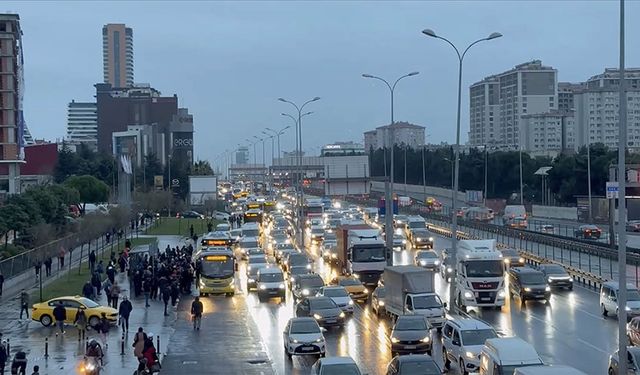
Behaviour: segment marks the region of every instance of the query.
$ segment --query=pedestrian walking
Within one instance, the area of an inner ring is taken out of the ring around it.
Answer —
[[[108,348],[108,336],[110,327],[110,323],[106,317],[106,313],[102,312],[100,320],[99,327],[98,329],[101,337],[101,340],[105,349]]]
[[[49,257],[44,261],[46,277],[49,277],[51,274],[52,263],[52,259],[53,258]]]
[[[7,352],[7,348],[6,344],[4,340],[2,340],[2,333],[0,333],[0,375],[4,375],[4,371],[5,369],[6,363],[9,357],[9,353]]]
[[[193,324],[194,330],[200,330],[202,314],[203,312],[203,305],[201,301],[200,302],[199,297],[195,297],[195,299],[192,303],[191,309],[191,313],[193,318]]]
[[[138,359],[142,359],[143,357],[143,352],[145,343],[147,339],[147,336],[142,327],[138,327],[138,331],[134,337],[133,345],[134,349],[134,354]]]
[[[104,283],[103,288],[104,291],[107,299],[107,305],[110,306],[111,306],[111,289],[113,285],[112,284],[108,278]]]
[[[40,375],[39,368],[38,364],[37,366],[36,364],[33,369],[33,371],[31,375]]]
[[[92,276],[91,281],[92,286],[94,289],[94,296],[96,296],[96,298],[101,295],[102,285],[99,273],[98,272],[94,272]]]
[[[146,361],[149,372],[153,374],[155,372],[160,372],[161,367],[155,346],[154,347],[153,340],[154,336],[153,333],[149,333],[147,340],[145,342],[143,350],[143,356]]]
[[[2,293],[4,280],[4,277],[2,273],[0,273],[0,297],[2,297]]]
[[[29,305],[29,296],[27,292],[23,289],[20,296],[20,304],[21,308],[20,313],[20,319],[22,319],[23,311],[26,315],[27,320],[29,317],[29,313],[28,309]]]
[[[179,289],[177,281],[174,281],[171,285],[171,301],[172,307],[175,307],[176,306],[179,295]]]
[[[118,302],[121,290],[121,289],[117,283],[117,282],[112,286],[111,291],[111,305],[114,309],[118,309]]]
[[[15,355],[11,365],[11,374],[14,375],[26,375],[27,361],[26,354],[23,350],[19,350]]]
[[[96,268],[97,273],[101,276],[104,271],[104,267],[103,260],[100,260],[97,265]]]
[[[123,300],[120,304],[119,311],[119,317],[123,332],[128,332],[130,315],[133,309],[133,307],[127,296],[123,296]]]
[[[91,280],[88,280],[84,285],[82,289],[82,293],[84,297],[89,299],[93,299],[94,295],[94,289],[91,283]]]
[[[79,306],[76,313],[74,320],[74,324],[78,330],[78,341],[84,340],[86,339],[87,319],[85,312],[85,306]]]
[[[96,255],[95,250],[92,250],[90,253],[88,258],[89,262],[90,271],[93,275],[94,270],[95,272],[96,260]]]
[[[63,301],[59,301],[58,305],[53,309],[53,315],[56,322],[56,325],[59,329],[61,334],[64,334],[64,323],[66,319],[66,309],[63,304]]]
[[[38,261],[34,263],[35,279],[36,283],[38,283],[41,271],[42,265],[43,264],[39,261]]]
[[[106,273],[108,278],[113,285],[115,282],[115,275],[116,271],[114,266],[110,264],[107,268]]]
[[[60,269],[64,268],[65,256],[65,252],[64,248],[60,248],[59,255],[58,253],[59,269]]]
[[[168,316],[168,312],[167,310],[168,306],[171,296],[171,289],[169,285],[165,285],[162,290],[162,297],[164,304],[164,316]]]
[[[152,285],[150,278],[145,278],[143,281],[143,288],[145,299],[145,307],[150,307],[149,300],[151,292]]]

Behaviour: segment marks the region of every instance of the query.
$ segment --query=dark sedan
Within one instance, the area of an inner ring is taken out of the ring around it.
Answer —
[[[441,369],[431,356],[425,355],[403,355],[393,358],[389,365],[388,364],[386,375],[412,375],[416,374],[425,375],[439,375],[443,373]]]
[[[430,327],[425,317],[421,315],[406,315],[398,317],[391,333],[391,351],[393,356],[396,353],[424,353],[431,354],[432,346],[432,342],[430,334]]]
[[[305,317],[303,316],[313,317],[321,327],[334,326],[344,326],[346,315],[332,299],[328,297],[320,296],[322,297],[310,297],[304,299],[296,305],[295,309],[297,317]]]
[[[179,217],[186,218],[191,218],[204,219],[205,217],[205,216],[195,211],[186,211],[179,214]]]

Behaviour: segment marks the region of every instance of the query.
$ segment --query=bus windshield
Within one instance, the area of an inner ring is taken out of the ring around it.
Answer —
[[[202,270],[201,274],[206,277],[227,277],[233,275],[235,270],[233,257],[226,257],[226,261],[216,261],[202,260]]]

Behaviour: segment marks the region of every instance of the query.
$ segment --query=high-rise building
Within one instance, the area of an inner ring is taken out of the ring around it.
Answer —
[[[73,100],[68,104],[67,131],[66,140],[73,144],[84,144],[93,150],[97,150],[97,126],[97,106],[95,102],[76,102]]]
[[[558,110],[562,112],[570,112],[574,110],[574,93],[582,90],[586,87],[584,83],[580,83],[558,82]]]
[[[470,120],[469,143],[475,146],[491,145],[495,147],[518,148],[521,144],[520,135],[526,131],[522,126],[521,116],[529,114],[542,113],[557,109],[558,100],[557,85],[557,70],[543,65],[540,59],[514,66],[511,70],[488,77],[470,86]]]
[[[520,118],[523,124],[522,128],[526,130],[522,135],[522,148],[534,156],[550,156],[554,157],[563,152],[568,151],[572,152],[575,151],[575,130],[573,112],[568,112],[555,110],[546,113],[530,114],[524,115]]]
[[[7,171],[6,177],[8,181],[8,190],[9,194],[19,193],[20,164],[24,163],[24,131],[25,127],[22,106],[23,92],[24,86],[23,82],[22,33],[20,26],[20,17],[16,14],[0,14],[0,164],[6,165]]]
[[[236,159],[235,164],[241,165],[248,164],[249,162],[249,148],[246,146],[242,146],[237,149],[236,153],[235,158]]]
[[[104,83],[109,83],[112,87],[121,88],[132,86],[134,82],[133,36],[132,29],[123,24],[107,24],[102,28],[103,44],[103,65]]]
[[[388,148],[391,141],[391,134],[393,134],[393,143],[397,146],[405,145],[411,148],[419,148],[425,144],[425,127],[405,122],[395,122],[391,125],[380,126],[370,131],[364,132],[364,147],[367,153],[369,152],[371,148],[376,149],[382,148],[386,145]]]
[[[576,123],[576,145],[580,147],[595,143],[602,143],[613,150],[618,148],[619,121],[618,116],[620,74],[618,69],[606,68],[604,73],[591,77],[584,84],[582,90],[574,92],[574,103]],[[629,149],[633,151],[640,151],[640,68],[626,68],[625,73],[627,96],[627,144]]]

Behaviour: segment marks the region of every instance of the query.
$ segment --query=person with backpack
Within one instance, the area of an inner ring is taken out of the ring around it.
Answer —
[[[27,361],[26,354],[23,350],[19,350],[15,355],[11,365],[11,374],[14,375],[26,375]]]
[[[139,327],[138,331],[134,337],[133,345],[134,349],[134,354],[138,359],[142,359],[143,358],[143,354],[145,343],[147,339],[147,336],[142,327]]]

